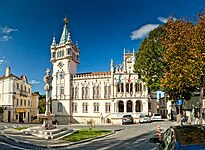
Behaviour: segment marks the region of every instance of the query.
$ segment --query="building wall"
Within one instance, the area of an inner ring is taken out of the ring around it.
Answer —
[[[99,72],[77,73],[77,67],[79,63],[79,59],[80,50],[77,44],[73,44],[68,29],[67,17],[64,20],[65,23],[59,44],[56,44],[55,37],[50,47],[51,53],[51,61],[53,66],[52,97],[52,111],[55,115],[57,120],[61,123],[65,124],[70,123],[78,123],[85,122],[90,119],[92,119],[97,123],[104,123],[108,120],[115,123],[121,123],[121,119],[124,114],[131,114],[134,118],[137,121],[141,113],[149,114],[156,111],[155,101],[152,101],[148,95],[148,90],[146,86],[134,72],[135,55],[134,48],[132,52],[124,50],[122,63],[114,67],[114,61],[111,60],[109,72]],[[149,105],[154,105],[149,107]]]
[[[20,78],[10,73],[10,67],[6,68],[6,74],[1,77],[0,78],[0,102],[4,109],[3,120],[5,122],[30,122],[31,120],[31,115],[32,95],[32,87],[28,82],[26,76],[21,76]]]

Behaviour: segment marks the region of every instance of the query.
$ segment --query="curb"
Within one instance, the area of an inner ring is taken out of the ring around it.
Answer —
[[[27,141],[22,139],[22,140],[14,138],[14,137],[9,136],[9,134],[3,134],[3,136],[7,138],[16,142],[16,143],[20,143],[34,146],[35,147],[50,148],[54,148],[63,147],[75,145],[88,142],[98,139],[100,139],[111,135],[117,132],[113,130],[112,131],[112,132],[108,134],[93,138],[87,139],[80,141],[76,142],[72,142],[66,141],[69,143],[62,143],[51,145],[41,144],[37,144],[32,141],[36,141],[35,140],[31,141]],[[63,140],[58,140],[59,142]],[[26,137],[21,137],[24,138]]]

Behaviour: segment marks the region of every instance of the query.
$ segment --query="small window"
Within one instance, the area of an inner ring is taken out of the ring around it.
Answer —
[[[62,112],[62,103],[58,103],[58,112]]]
[[[88,103],[84,102],[83,105],[83,113],[88,112]]]
[[[105,112],[110,112],[111,108],[110,110],[111,105],[110,102],[106,102],[108,103],[105,103]]]
[[[77,103],[75,102],[73,102],[73,112],[77,112]]]
[[[94,104],[94,112],[99,112],[99,103],[97,102],[95,103]]]

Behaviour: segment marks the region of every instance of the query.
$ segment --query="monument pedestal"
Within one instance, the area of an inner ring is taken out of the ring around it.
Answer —
[[[38,117],[42,119],[43,121],[42,129],[49,129],[47,130],[51,129],[54,129],[55,127],[54,125],[53,127],[52,121],[55,115],[53,114],[48,114],[44,113],[46,114],[38,114]]]

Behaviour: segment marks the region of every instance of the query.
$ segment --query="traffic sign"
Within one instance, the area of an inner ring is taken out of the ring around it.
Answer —
[[[182,99],[178,99],[177,101],[176,99],[176,105],[182,105]]]

